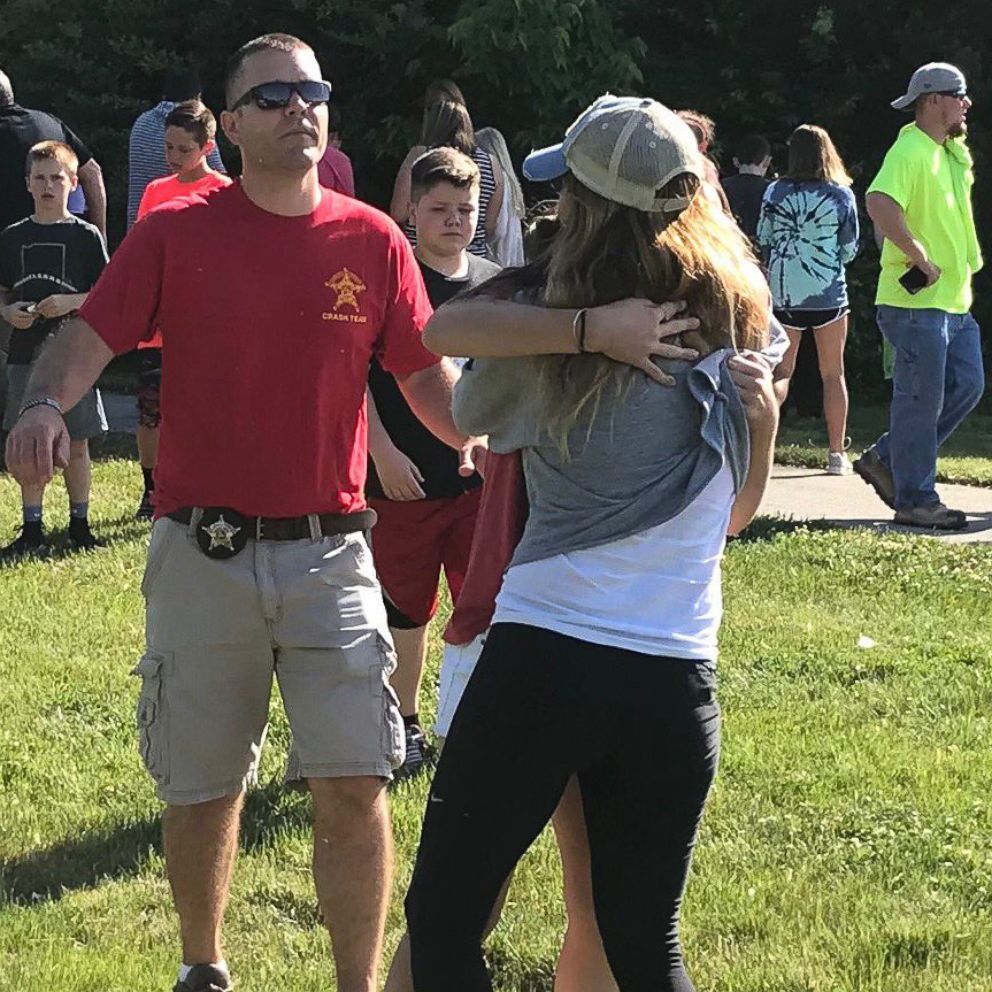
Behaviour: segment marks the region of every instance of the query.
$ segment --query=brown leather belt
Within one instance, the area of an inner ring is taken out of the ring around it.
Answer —
[[[247,536],[262,541],[280,541],[309,539],[313,536],[309,516],[280,518],[243,515],[227,508],[203,508],[205,513],[214,510],[220,510],[237,519]],[[320,530],[319,536],[369,531],[376,522],[375,510],[366,510],[345,514],[324,514],[316,515]],[[168,518],[187,525],[191,522],[194,508],[184,507],[167,514]]]

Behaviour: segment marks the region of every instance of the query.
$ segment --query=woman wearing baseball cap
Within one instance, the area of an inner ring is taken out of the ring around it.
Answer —
[[[471,305],[514,310],[514,303],[565,311],[572,323],[572,353],[473,360],[456,390],[455,412],[462,428],[489,433],[494,452],[521,451],[530,507],[528,521],[503,583],[486,646],[455,715],[429,798],[417,863],[406,904],[415,988],[424,992],[480,992],[491,989],[480,948],[483,930],[503,880],[544,826],[573,775],[578,781],[588,837],[595,911],[609,964],[620,992],[693,992],[678,943],[678,913],[700,818],[717,766],[720,714],[715,694],[717,635],[721,614],[720,563],[727,533],[740,531],[756,511],[770,471],[778,412],[767,364],[755,354],[767,341],[770,307],[767,287],[737,226],[700,193],[703,171],[695,141],[686,124],[656,101],[605,96],[580,115],[561,144],[532,154],[523,167],[531,179],[563,178],[558,231],[543,258],[488,282]],[[606,305],[635,297],[648,301],[685,300],[700,325],[685,336],[701,358],[636,369],[598,353]],[[478,321],[459,331],[454,308],[427,333],[428,346],[460,354],[507,354],[508,345],[488,340]]]

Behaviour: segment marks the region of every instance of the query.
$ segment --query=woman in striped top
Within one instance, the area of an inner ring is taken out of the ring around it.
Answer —
[[[428,89],[420,142],[409,151],[398,172],[391,201],[390,214],[404,229],[412,244],[416,244],[415,228],[410,221],[410,176],[413,162],[427,150],[438,147],[453,147],[472,158],[479,167],[481,179],[478,222],[474,237],[467,249],[472,254],[488,257],[492,254],[487,244],[496,234],[505,183],[502,171],[491,155],[477,145],[472,121],[458,89],[452,84],[440,91],[433,83]]]

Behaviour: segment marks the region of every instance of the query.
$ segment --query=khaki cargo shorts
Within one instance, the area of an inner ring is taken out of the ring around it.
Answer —
[[[404,731],[396,697],[387,680],[396,664],[379,585],[365,538],[358,533],[295,541],[250,541],[240,553],[229,559],[207,558],[196,544],[193,527],[163,517],[154,524],[142,588],[146,601],[146,650],[133,672],[143,680],[136,712],[142,756],[163,801],[173,805],[195,804],[237,793],[255,781],[266,729],[273,676],[278,682],[293,736],[285,780],[292,785],[312,777],[390,776],[404,758]]]

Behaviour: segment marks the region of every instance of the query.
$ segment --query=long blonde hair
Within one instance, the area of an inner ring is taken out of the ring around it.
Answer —
[[[503,135],[497,128],[484,127],[476,130],[475,135],[478,146],[486,151],[498,162],[504,178],[504,196],[508,196],[513,217],[523,218],[526,212],[526,206],[520,182],[516,175],[506,141]]]
[[[646,213],[603,198],[569,176],[563,190],[558,212],[559,230],[549,248],[543,296],[545,305],[558,308],[591,307],[635,296],[658,302],[685,300],[688,313],[699,318],[701,327],[684,341],[704,353],[723,347],[758,350],[767,343],[770,308],[769,289],[754,259],[748,242],[730,218],[699,190],[699,179],[685,174],[672,180],[660,193],[669,197],[689,197],[689,204],[680,214]],[[549,431],[567,451],[566,436],[585,411],[594,416],[605,388],[612,383],[620,393],[637,370],[599,355],[584,354],[541,358],[541,404]]]

